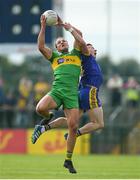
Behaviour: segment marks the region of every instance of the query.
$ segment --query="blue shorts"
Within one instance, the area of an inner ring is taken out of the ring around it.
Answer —
[[[98,96],[99,89],[93,86],[89,87],[86,86],[79,89],[79,105],[80,109],[84,110],[85,111],[91,109],[98,108],[96,107],[101,107],[102,105],[102,104]]]

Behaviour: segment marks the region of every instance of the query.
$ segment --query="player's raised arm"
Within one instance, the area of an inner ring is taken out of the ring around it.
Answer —
[[[67,31],[71,32],[71,33],[73,36],[75,40],[74,47],[74,48],[78,48],[79,49],[80,48],[83,54],[89,54],[89,53],[86,43],[83,38],[82,35],[81,31],[77,29],[70,24],[69,23],[65,23],[64,26],[64,27]]]
[[[38,48],[41,53],[48,59],[50,59],[52,55],[52,50],[48,47],[45,46],[45,37],[46,23],[46,19],[44,15],[42,15],[41,18],[41,27],[38,37]]]
[[[83,38],[82,32],[78,29],[76,27],[72,26],[73,29]],[[80,44],[76,41],[74,41],[74,46],[76,49],[80,49],[81,51],[81,47]]]

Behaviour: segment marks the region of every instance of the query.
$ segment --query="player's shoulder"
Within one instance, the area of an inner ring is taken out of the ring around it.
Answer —
[[[59,57],[61,55],[56,51],[52,51],[52,54],[50,58],[48,59],[51,61],[55,58]]]
[[[75,55],[79,57],[81,60],[81,53],[80,49],[76,48],[73,48],[70,52],[71,55],[75,56]]]
[[[73,53],[80,53],[81,55],[81,50],[77,48],[74,47],[70,52]]]
[[[81,57],[86,58],[95,58],[90,54],[83,54],[82,52]]]
[[[58,51],[54,51],[54,49],[52,52],[52,56],[60,56],[60,53]]]

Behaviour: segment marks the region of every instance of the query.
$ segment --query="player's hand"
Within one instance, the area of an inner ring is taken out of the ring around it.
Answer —
[[[58,15],[57,18],[58,16],[58,21],[56,25],[61,26],[63,25],[63,21],[62,20]]]
[[[41,22],[41,26],[45,28],[46,26],[46,20],[45,15],[41,15],[40,22]]]
[[[66,28],[64,29],[68,31],[71,27],[72,29],[72,25],[70,23],[66,23],[66,21],[63,25],[64,28]]]

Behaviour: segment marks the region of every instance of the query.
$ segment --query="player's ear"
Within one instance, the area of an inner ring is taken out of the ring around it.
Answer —
[[[55,40],[54,45],[54,47],[57,48],[57,45]]]

